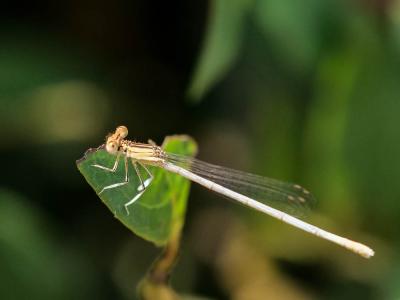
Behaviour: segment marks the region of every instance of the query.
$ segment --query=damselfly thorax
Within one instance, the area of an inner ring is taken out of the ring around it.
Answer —
[[[156,145],[150,144],[139,143],[127,140],[121,140],[120,151],[122,151],[127,157],[140,162],[158,165],[163,163],[165,158],[165,153],[162,148]]]

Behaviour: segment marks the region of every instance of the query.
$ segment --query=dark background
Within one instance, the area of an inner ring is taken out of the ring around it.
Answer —
[[[400,225],[400,133],[400,1],[395,1],[241,0],[151,2],[139,1],[101,1],[18,1],[0,9],[0,152],[1,161],[0,194],[0,299],[133,299],[136,285],[160,250],[132,234],[113,217],[77,170],[75,162],[87,148],[101,145],[105,135],[119,125],[127,125],[130,139],[146,142],[149,137],[160,144],[167,134],[185,133],[195,138],[200,148],[199,158],[210,162],[301,184],[313,191],[318,201],[306,221],[372,246],[377,256],[366,260],[334,245],[223,199],[196,186],[192,187],[180,258],[171,282],[177,292],[219,299],[397,299],[400,295],[399,229]]]

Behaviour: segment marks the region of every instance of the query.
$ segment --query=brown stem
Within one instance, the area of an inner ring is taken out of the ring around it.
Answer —
[[[138,287],[141,299],[146,300],[151,300],[155,299],[160,300],[176,300],[180,298],[169,285],[170,275],[177,259],[180,243],[182,224],[175,224],[171,236],[161,255],[155,260],[147,274]]]
[[[147,276],[149,280],[154,283],[163,284],[167,284],[172,270],[176,262],[179,250],[180,244],[181,230],[181,226],[174,226],[176,227],[172,234],[170,239],[163,252],[156,260],[153,264],[149,271]]]

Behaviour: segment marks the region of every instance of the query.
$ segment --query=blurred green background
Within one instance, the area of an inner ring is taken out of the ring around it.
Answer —
[[[186,133],[197,139],[202,160],[305,185],[319,199],[306,221],[371,246],[376,252],[375,258],[365,260],[341,248],[265,216],[232,203],[197,186],[192,186],[180,257],[171,282],[178,292],[216,299],[400,299],[400,184],[400,0],[347,0],[232,0],[155,2],[137,1],[24,1],[11,3],[0,11],[0,151],[1,157],[0,206],[0,299],[134,299],[136,285],[160,250],[132,234],[113,217],[77,170],[75,162],[87,148],[101,145],[106,134],[122,123],[130,129],[129,137],[145,143],[149,137],[159,144],[167,134]]]

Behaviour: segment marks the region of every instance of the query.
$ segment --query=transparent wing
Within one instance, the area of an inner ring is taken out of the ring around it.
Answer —
[[[172,163],[188,170],[195,174],[212,181],[220,185],[260,202],[275,208],[297,216],[304,216],[316,200],[309,191],[299,185],[285,182],[244,172],[207,163],[194,158],[168,153],[166,156],[166,160]]]

